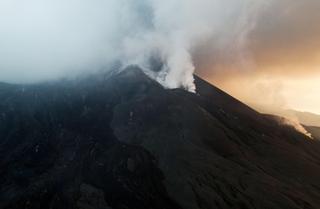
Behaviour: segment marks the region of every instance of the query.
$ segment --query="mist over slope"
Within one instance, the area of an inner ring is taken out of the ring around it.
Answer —
[[[297,121],[302,124],[308,126],[316,126],[320,127],[320,115],[314,113],[308,112],[299,111],[291,109],[286,109],[279,107],[261,106],[253,104],[250,104],[250,106],[254,107],[256,110],[262,113],[278,115],[284,117],[288,118],[292,120]]]
[[[1,0],[0,5],[0,46],[0,80],[9,82],[22,83],[56,79],[67,76],[71,77],[83,73],[91,73],[99,70],[116,62],[121,63],[123,67],[133,64],[139,65],[143,69],[152,77],[168,88],[182,87],[191,91],[195,91],[193,80],[195,54],[204,51],[211,52],[224,50],[231,51],[229,45],[232,44],[233,52],[228,55],[236,54],[240,55],[245,48],[247,36],[254,25],[256,14],[266,3],[249,0],[238,1],[234,0],[227,1],[219,0],[161,0],[68,0],[31,0],[24,2],[17,0]],[[204,43],[209,43],[203,50]]]
[[[285,113],[289,116],[297,118],[301,123],[310,126],[316,126],[320,127],[320,115],[312,113],[306,112],[297,111],[293,110],[287,110]]]
[[[262,115],[198,77],[194,77],[198,95],[179,89],[168,90],[144,74],[142,70],[136,67],[131,67],[118,74],[112,76],[100,74],[78,80],[32,85],[18,85],[0,84],[0,209],[40,208],[62,209],[79,208],[146,209],[181,208],[185,209],[276,208],[320,208],[320,203],[320,167],[319,142],[308,138],[291,127],[280,125],[271,118]]]
[[[315,139],[320,140],[320,127],[316,126],[306,126],[305,129],[309,131]]]

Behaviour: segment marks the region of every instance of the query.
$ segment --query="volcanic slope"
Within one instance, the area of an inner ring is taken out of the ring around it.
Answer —
[[[289,126],[283,125],[259,113],[196,76],[197,95],[177,88],[173,90],[165,89],[147,76],[138,67],[130,67],[120,73],[110,76],[100,74],[77,80],[56,82],[33,85],[20,85],[0,84],[0,209],[7,209],[74,209],[230,209],[277,209],[320,208],[320,141],[310,139]]]

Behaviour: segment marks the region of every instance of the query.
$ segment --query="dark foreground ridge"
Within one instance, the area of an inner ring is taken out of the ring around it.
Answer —
[[[0,209],[175,209],[277,209],[320,209],[320,145],[318,141],[309,139],[292,128],[280,125],[271,119],[260,114],[196,76],[197,95],[181,90],[167,90],[146,76],[138,68],[132,67],[119,74],[112,76],[95,76],[77,81],[71,81],[25,86],[18,85],[0,84]]]

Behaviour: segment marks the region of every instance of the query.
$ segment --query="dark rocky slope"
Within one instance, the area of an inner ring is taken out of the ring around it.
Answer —
[[[61,209],[65,208],[94,209],[167,209],[176,208],[190,209],[233,208],[237,209],[254,208],[258,209],[289,208],[320,208],[320,143],[309,139],[292,128],[280,125],[271,119],[260,114],[197,77],[196,82],[198,94],[192,94],[182,90],[167,90],[143,74],[138,68],[133,67],[112,77],[99,75],[76,81],[64,81],[55,83],[24,86],[18,85],[0,84],[0,208]]]

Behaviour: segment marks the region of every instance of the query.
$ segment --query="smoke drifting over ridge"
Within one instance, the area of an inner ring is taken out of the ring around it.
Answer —
[[[193,83],[194,63],[202,62],[194,55],[204,53],[214,53],[225,49],[234,51],[228,55],[241,59],[245,51],[246,41],[248,33],[255,24],[255,15],[264,6],[263,2],[252,0],[183,0],[50,0],[32,0],[28,1],[8,0],[1,0],[0,5],[0,80],[8,82],[32,82],[53,79],[77,74],[81,72],[91,72],[108,66],[115,61],[120,61],[123,67],[133,64],[139,65],[143,69],[151,76],[168,88],[182,87],[195,92],[195,87]]]

